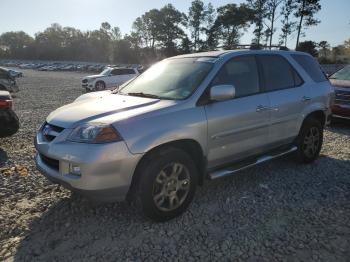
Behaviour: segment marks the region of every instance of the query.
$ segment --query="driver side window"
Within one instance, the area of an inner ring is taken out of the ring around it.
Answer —
[[[258,71],[255,56],[243,56],[241,57],[236,57],[225,63],[216,76],[212,82],[212,86],[217,85],[234,85],[236,92],[235,97],[242,97],[258,93],[259,91],[259,82]]]

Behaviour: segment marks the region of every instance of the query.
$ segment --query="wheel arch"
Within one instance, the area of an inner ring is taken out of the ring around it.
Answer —
[[[186,152],[193,160],[197,168],[199,176],[198,180],[200,185],[202,184],[204,179],[207,161],[202,149],[201,145],[196,140],[192,139],[181,139],[179,140],[171,141],[154,147],[147,151],[139,161],[135,169],[134,173],[132,177],[131,185],[128,192],[127,197],[129,199],[135,191],[136,187],[140,177],[140,172],[138,172],[143,162],[149,158],[151,154],[159,150],[166,150],[166,148],[175,148],[180,149]]]
[[[324,111],[322,110],[316,110],[314,111],[313,111],[306,115],[302,123],[301,128],[303,125],[307,120],[308,119],[312,118],[320,121],[320,122],[323,128],[325,126],[326,122],[327,118],[326,120],[326,115]]]

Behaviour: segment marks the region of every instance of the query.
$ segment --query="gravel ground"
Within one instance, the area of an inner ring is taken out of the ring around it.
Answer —
[[[160,261],[171,260],[190,261],[194,260],[211,261],[223,260],[260,261],[350,261],[350,123],[341,122],[326,131],[324,145],[321,156],[313,165],[297,165],[290,156],[242,172],[235,176],[206,183],[199,188],[193,203],[185,214],[167,223],[154,223],[139,215],[138,211],[124,203],[107,204],[96,206],[60,187],[51,184],[35,169],[33,140],[36,130],[52,110],[75,99],[81,93],[80,78],[84,75],[75,73],[24,71],[25,77],[19,80],[21,91],[16,95],[14,107],[21,121],[21,127],[18,133],[10,138],[0,139],[0,220],[0,261],[116,261]]]

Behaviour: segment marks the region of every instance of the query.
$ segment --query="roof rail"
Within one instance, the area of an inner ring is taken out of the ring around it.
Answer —
[[[286,46],[274,45],[268,46],[270,45],[253,44],[239,44],[232,46],[236,49],[242,49],[259,50],[267,50],[276,49],[285,51],[289,51],[289,50]]]

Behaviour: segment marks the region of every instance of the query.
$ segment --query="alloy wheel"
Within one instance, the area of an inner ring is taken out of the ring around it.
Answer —
[[[154,182],[153,189],[153,200],[158,209],[169,212],[176,209],[183,204],[190,190],[190,175],[187,167],[180,163],[171,163],[163,168],[159,173],[156,178]]]
[[[306,156],[311,158],[316,154],[319,147],[320,139],[320,133],[317,127],[311,127],[306,134],[304,139],[303,146],[303,151]]]

